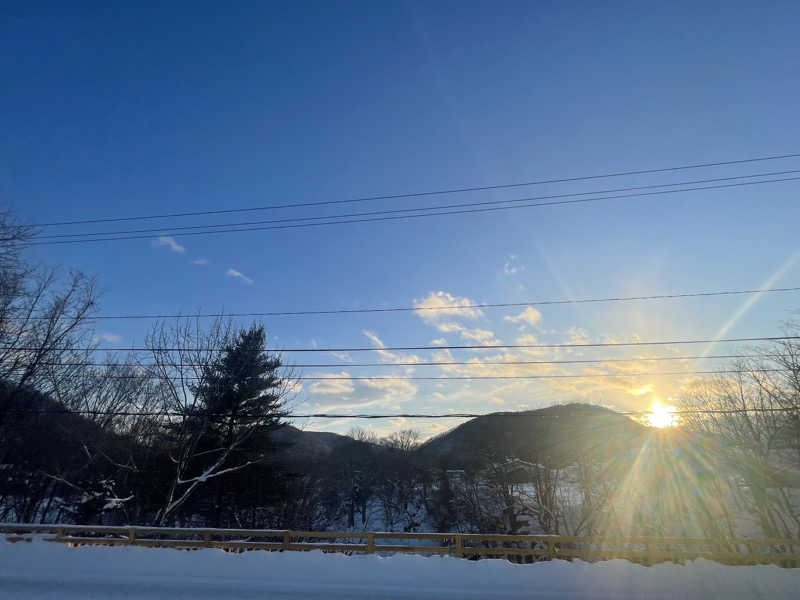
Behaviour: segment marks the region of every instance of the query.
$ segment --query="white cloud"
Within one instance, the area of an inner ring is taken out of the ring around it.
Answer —
[[[93,337],[93,342],[97,343],[101,341],[114,344],[122,341],[122,336],[113,333],[105,332]]]
[[[375,332],[367,330],[363,330],[362,332],[373,344],[379,348],[384,348],[385,345]]]
[[[329,412],[341,410],[361,409],[365,407],[373,407],[382,403],[382,400],[378,399],[373,399],[364,401],[356,400],[349,402],[339,402],[333,398],[331,403],[323,402],[318,402],[312,405],[311,409],[315,412]]]
[[[201,259],[196,259],[191,261],[191,264],[203,266],[207,265],[211,262],[208,259],[204,258],[199,258]]]
[[[168,246],[173,252],[180,253],[185,253],[185,247],[179,244],[173,237],[169,236],[160,236],[151,242],[152,247],[159,247]]]
[[[301,382],[294,379],[289,379],[287,382],[287,392],[294,394],[299,394],[305,388]]]
[[[640,396],[650,394],[654,391],[654,384],[650,383],[643,386],[637,388],[627,389],[628,393],[635,396]]]
[[[348,353],[344,352],[331,352],[332,355],[336,358],[340,360],[348,362],[352,362],[352,358]]]
[[[321,381],[317,381],[309,387],[310,392],[317,394],[337,394],[342,395],[351,394],[354,390],[354,385],[350,375],[345,371],[340,373],[330,373],[317,375],[320,377],[325,378]],[[329,378],[331,380],[324,380]]]
[[[452,319],[465,319],[474,320],[483,316],[483,311],[469,306],[477,303],[473,300],[465,297],[458,297],[443,291],[430,293],[424,300],[414,300],[415,312],[425,323],[436,328],[440,333],[458,333],[462,339],[486,345],[494,345],[499,343],[493,332],[485,329],[467,327]],[[433,344],[438,345],[436,340]]]
[[[486,345],[495,345],[500,342],[495,337],[493,331],[477,328],[462,328],[458,331],[463,339]]]
[[[588,332],[584,329],[576,327],[571,327],[568,331],[569,336],[568,343],[571,344],[580,344],[578,345],[588,344],[591,340]]]
[[[509,254],[504,265],[503,271],[507,275],[514,275],[524,270],[524,266],[521,264],[518,256],[514,254]]]
[[[255,281],[248,277],[239,271],[232,268],[230,268],[226,271],[226,275],[232,277],[240,279],[247,284],[251,284]]]
[[[540,321],[542,316],[540,312],[534,308],[529,306],[521,314],[514,316],[505,316],[503,320],[514,323],[526,323],[531,326],[535,325]]]
[[[405,379],[398,380],[394,379],[388,380],[379,376],[372,378],[366,379],[361,382],[371,388],[381,390],[394,396],[399,395],[413,395],[417,389],[411,382]]]
[[[405,355],[396,353],[383,349],[385,345],[375,332],[364,330],[362,332],[376,347],[382,349],[377,352],[383,362],[395,364],[400,363],[417,363],[421,362],[420,357],[412,354]]]
[[[516,343],[520,345],[536,345],[539,343],[537,338],[531,334],[525,334],[516,338]]]
[[[480,317],[484,314],[479,309],[473,308],[464,308],[465,305],[472,305],[476,302],[466,297],[457,297],[444,291],[430,292],[427,297],[422,300],[415,300],[414,304],[417,314],[424,322],[433,323],[440,321],[444,317],[460,317],[470,319],[475,319]]]
[[[501,344],[495,336],[493,332],[489,330],[477,328],[470,328],[455,322],[442,322],[433,324],[441,333],[458,333],[463,340],[489,346]]]

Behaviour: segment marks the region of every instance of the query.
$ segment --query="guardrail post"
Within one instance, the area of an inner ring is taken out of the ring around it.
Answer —
[[[457,557],[464,557],[463,545],[463,541],[461,535],[455,535],[455,553]]]
[[[285,531],[283,535],[283,545],[282,549],[285,550],[289,550],[291,539],[290,531]]]
[[[751,543],[747,543],[746,546],[748,551],[747,564],[756,564],[759,562],[756,558],[756,554],[755,545]]]
[[[375,551],[375,542],[374,533],[369,533],[367,539],[367,553],[372,555]]]
[[[554,540],[551,538],[547,540],[547,556],[549,561],[553,560],[555,555]]]
[[[136,541],[136,531],[135,527],[131,527],[129,528],[128,537],[128,544],[130,545],[134,545]]]
[[[65,531],[63,527],[59,527],[57,530],[56,536],[58,540],[62,540],[65,536]]]

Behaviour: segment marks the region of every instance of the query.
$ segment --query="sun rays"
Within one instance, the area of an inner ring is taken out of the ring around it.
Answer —
[[[659,428],[674,427],[678,425],[678,417],[675,413],[676,408],[671,405],[663,405],[659,402],[655,402],[652,406],[651,410],[647,415],[647,424],[653,427]]]

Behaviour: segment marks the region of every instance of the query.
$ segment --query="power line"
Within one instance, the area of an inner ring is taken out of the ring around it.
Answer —
[[[318,413],[312,414],[293,414],[290,418],[328,418],[335,419],[348,418],[371,419],[396,418],[426,418],[430,419],[451,418],[473,418],[491,416],[513,416],[518,414],[522,417],[551,418],[559,419],[561,415],[534,415],[521,413],[455,413],[421,414],[417,413],[407,414],[365,414],[361,413],[347,414]],[[669,416],[731,414],[800,412],[800,408],[796,407],[782,408],[755,408],[733,409],[693,409],[670,411]],[[613,411],[616,415],[644,417],[653,413],[649,411]],[[582,416],[608,417],[608,415],[600,414],[586,411]],[[564,417],[576,416],[572,414]]]
[[[725,161],[699,163],[650,169],[630,170],[600,174],[547,179],[524,182],[477,186],[459,187],[399,194],[388,194],[358,197],[349,199],[308,202],[240,208],[143,215],[131,217],[114,217],[42,223],[32,225],[32,227],[44,227],[83,224],[134,221],[181,217],[224,214],[339,204],[443,195],[468,192],[496,190],[548,184],[566,183],[638,175],[664,173],[695,169],[736,165],[795,158],[800,157],[800,152],[780,155],[775,155]]]
[[[292,419],[309,419],[313,418],[328,419],[365,419],[410,418],[434,419],[493,417],[542,418],[553,418],[558,419],[561,415],[537,414],[518,412],[472,413],[462,412],[460,413],[396,413],[376,414],[354,413],[307,413],[286,415]],[[229,417],[230,413],[205,413],[193,416],[190,412],[168,411],[129,411],[56,409],[6,408],[7,413],[63,415],[109,416],[134,417],[138,416],[169,417]],[[717,415],[759,413],[800,413],[800,407],[780,407],[776,408],[699,409],[687,409],[671,411],[667,414],[678,417],[689,415]],[[648,411],[611,411],[614,415],[644,417],[652,413]],[[243,419],[254,419],[269,418],[274,415],[242,414],[236,417]],[[607,418],[612,415],[587,411],[579,415],[585,417],[603,417]],[[577,411],[565,416],[565,418],[579,416]]]
[[[309,376],[288,377],[294,381],[368,381],[372,382],[385,381],[439,381],[462,380],[521,380],[574,379],[644,377],[670,376],[710,375],[780,372],[788,372],[789,369],[770,368],[766,369],[753,369],[692,370],[684,371],[613,373],[572,374],[499,375],[429,376]],[[110,374],[101,374],[102,379],[120,380],[149,378],[173,381],[202,381],[204,377],[190,376],[164,376],[150,372],[120,375]]]
[[[452,350],[530,349],[553,348],[627,347],[715,343],[734,343],[764,341],[782,341],[799,340],[800,336],[767,336],[763,337],[753,337],[656,341],[576,343],[556,344],[503,344],[481,345],[435,345],[413,346],[351,347],[323,348],[296,348],[276,349],[271,351],[287,353],[324,352],[370,352],[393,351]],[[222,350],[213,348],[197,348],[179,347],[159,348],[133,347],[123,348],[59,347],[49,348],[49,351],[79,351],[83,352],[100,351],[133,352],[218,352]],[[7,346],[0,346],[0,350],[30,351],[41,351],[36,347],[19,347]],[[263,349],[253,349],[252,352],[263,352],[269,350]]]
[[[764,358],[764,354],[728,354],[724,355],[691,355],[650,357],[548,360],[481,361],[479,364],[472,361],[430,361],[426,362],[358,363],[349,362],[331,363],[303,363],[282,365],[288,368],[351,368],[374,367],[407,367],[444,366],[532,365],[575,364],[614,363],[692,360]],[[113,362],[95,362],[87,363],[69,362],[39,362],[39,366],[82,367],[86,368],[97,367],[142,368],[157,367],[156,363],[146,363],[142,364]],[[182,362],[181,367],[205,367],[205,363]],[[790,357],[783,354],[769,354],[770,358]]]
[[[563,198],[588,196],[611,193],[700,184],[800,173],[800,169],[787,170],[680,182],[625,187],[591,191],[538,196],[515,199],[484,201],[420,207],[360,212],[332,215],[263,220],[253,220],[222,224],[200,225],[173,227],[154,228],[62,234],[40,235],[34,236],[34,240],[76,238],[98,236],[112,236],[142,233],[166,233],[193,230],[209,230],[256,225],[306,222],[403,213],[426,212],[446,209],[509,204],[539,200],[549,200]],[[751,184],[768,183],[758,181]],[[677,192],[684,190],[671,190]]]
[[[787,372],[788,369],[753,369],[749,370],[733,369],[694,371],[648,372],[617,373],[575,374],[505,375],[478,375],[456,376],[376,376],[368,377],[364,376],[302,377],[293,378],[299,380],[330,381],[357,381],[361,380],[372,381],[395,381],[418,380],[432,381],[451,380],[490,380],[494,379],[507,380],[569,379],[576,378],[598,378],[676,376],[701,375],[738,374],[756,372]]]
[[[509,206],[499,206],[431,212],[420,214],[396,215],[327,221],[323,222],[303,223],[227,229],[219,229],[211,231],[181,232],[163,231],[161,235],[168,235],[172,237],[187,237],[191,236],[278,230],[373,222],[402,220],[431,217],[493,212],[518,209],[586,203],[606,200],[680,193],[685,192],[740,187],[794,181],[799,181],[800,177],[791,177],[753,182],[743,182],[710,186],[693,187],[676,190],[665,190],[608,196],[539,202]],[[147,234],[85,239],[36,241],[20,243],[19,247],[89,243],[143,239],[152,239],[156,234]]]
[[[537,300],[522,302],[459,304],[444,306],[424,306],[353,309],[342,309],[229,313],[204,313],[191,315],[175,314],[144,314],[102,315],[87,317],[87,320],[136,319],[228,318],[326,315],[341,314],[377,313],[429,311],[454,311],[468,309],[518,308],[528,306],[562,305],[638,301],[742,295],[760,293],[795,292],[800,291],[800,286],[792,287],[702,292],[679,293],[637,296],[573,299]],[[38,320],[51,318],[34,316],[29,318]]]

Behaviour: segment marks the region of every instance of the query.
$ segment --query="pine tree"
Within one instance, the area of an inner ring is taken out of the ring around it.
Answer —
[[[281,361],[279,357],[265,352],[266,336],[263,326],[255,324],[246,330],[241,330],[236,338],[225,345],[217,359],[206,367],[202,380],[195,393],[201,401],[201,416],[206,417],[211,438],[222,447],[229,447],[256,432],[276,428],[282,424],[281,419],[288,415],[283,405],[286,389],[287,380],[280,375]]]
[[[169,375],[162,382],[166,403],[179,402],[184,418],[167,426],[171,441],[169,455],[174,467],[163,505],[156,513],[154,522],[159,525],[167,525],[188,501],[196,504],[188,510],[198,513],[207,510],[209,500],[214,504],[210,517],[219,526],[222,519],[223,495],[242,478],[230,477],[264,462],[272,448],[270,432],[283,425],[283,418],[289,415],[284,403],[292,381],[283,373],[281,359],[265,350],[266,336],[263,326],[256,325],[232,335],[224,324],[217,323],[205,334],[198,335],[190,328],[171,331],[157,330],[149,343],[153,344],[154,360]],[[187,356],[167,349],[176,343],[171,338],[212,353],[213,358]],[[191,360],[200,365],[200,383],[187,388],[184,382],[182,366]]]
[[[283,405],[287,382],[279,373],[281,362],[280,358],[265,351],[266,336],[263,326],[253,325],[247,330],[241,330],[235,338],[224,346],[217,359],[205,369],[203,380],[196,393],[201,402],[201,413],[208,427],[202,447],[227,449],[228,457],[224,468],[231,464],[248,464],[263,458],[266,449],[264,434],[282,425],[281,419],[287,415]],[[223,501],[226,485],[225,479],[219,478],[214,481],[214,505],[213,516],[216,528],[222,526]]]

